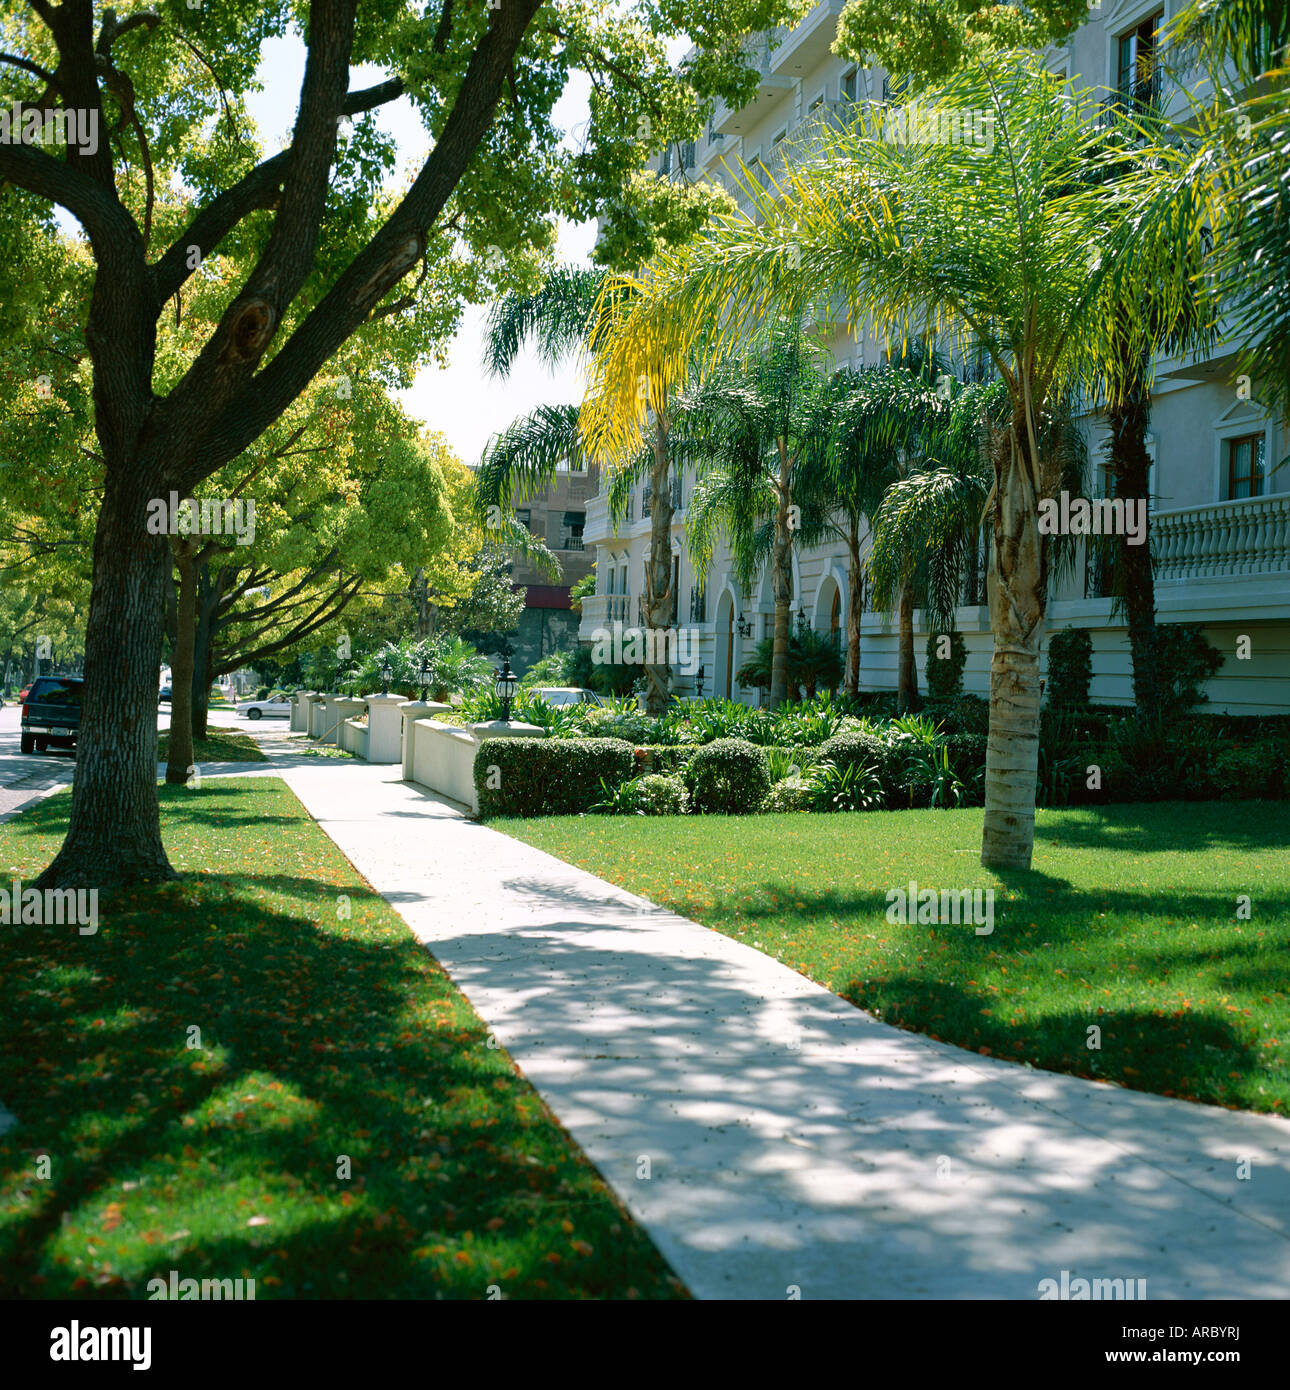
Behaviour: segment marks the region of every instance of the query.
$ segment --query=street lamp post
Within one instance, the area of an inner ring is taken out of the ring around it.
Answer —
[[[427,703],[428,683],[428,679],[430,671],[430,665],[428,656],[423,655],[420,664],[420,673],[422,684],[420,694],[420,703]]]
[[[388,695],[389,691],[389,683],[393,675],[393,670],[388,658],[383,664],[380,671],[382,682],[382,695]]]
[[[511,705],[518,687],[518,682],[510,666],[510,647],[508,643],[503,650],[503,666],[497,675],[495,689],[502,705],[500,722],[509,724],[511,716]]]

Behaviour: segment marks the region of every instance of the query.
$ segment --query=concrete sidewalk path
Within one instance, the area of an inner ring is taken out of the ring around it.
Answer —
[[[983,1058],[879,1022],[773,959],[464,817],[459,807],[399,780],[399,768],[300,760],[279,770],[311,814],[447,969],[490,1028],[697,1297],[757,1298],[989,1298],[1036,1299],[1045,1279],[1144,1280],[1148,1298],[1290,1298],[1290,1121],[1189,1104]]]

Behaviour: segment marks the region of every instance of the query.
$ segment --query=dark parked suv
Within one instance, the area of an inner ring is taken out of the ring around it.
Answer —
[[[75,744],[80,722],[83,680],[78,676],[39,677],[33,684],[22,707],[20,744],[22,753],[43,752],[49,747],[72,748]]]

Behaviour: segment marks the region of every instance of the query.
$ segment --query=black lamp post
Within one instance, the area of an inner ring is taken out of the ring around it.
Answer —
[[[696,696],[701,699],[703,696],[703,688],[705,677],[705,667],[700,665],[696,677]]]
[[[380,671],[382,679],[382,695],[388,695],[389,691],[389,683],[393,675],[393,670],[388,658],[383,664]]]
[[[508,643],[503,650],[503,666],[496,678],[495,691],[502,704],[500,722],[509,723],[511,715],[511,704],[518,687],[518,681],[510,667],[510,648]]]
[[[808,617],[806,609],[802,606],[797,611],[797,623],[799,632],[804,633],[808,625]]]
[[[420,703],[427,703],[428,681],[430,670],[429,656],[423,655],[420,664],[420,673],[422,684],[420,695]]]
[[[736,625],[740,636],[745,639],[751,637],[753,630],[753,625],[750,619],[747,618],[741,614]]]

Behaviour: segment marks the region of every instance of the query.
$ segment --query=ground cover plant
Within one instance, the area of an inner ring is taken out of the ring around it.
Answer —
[[[496,822],[495,827],[765,952],[888,1022],[988,1055],[1192,1100],[1285,1114],[1290,1104],[1290,871],[1290,804],[1250,802],[1225,805],[1159,804],[1039,810],[1034,869],[995,874],[976,862],[982,811],[907,811],[874,815],[534,819]],[[995,890],[994,931],[978,936],[972,925],[907,925],[887,921],[887,893],[912,881],[922,887]],[[1089,1048],[1089,1027],[1101,1029],[1100,1049]]]
[[[0,1095],[19,1123],[0,1138],[0,1297],[144,1297],[153,1276],[256,1279],[256,1297],[483,1298],[492,1283],[507,1297],[672,1297],[682,1293],[651,1243],[629,1219],[439,966],[276,779],[230,779],[160,790],[165,832],[184,882],[125,891],[104,902],[96,935],[67,928],[6,925],[0,933],[0,968],[9,1004],[0,1018]],[[0,828],[0,878],[31,880],[65,831],[70,801],[64,792]],[[352,1163],[352,1177],[339,1178],[341,1155]],[[50,1177],[37,1177],[40,1156],[48,1156]],[[200,1050],[187,1044],[200,1027]]]

